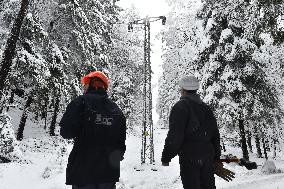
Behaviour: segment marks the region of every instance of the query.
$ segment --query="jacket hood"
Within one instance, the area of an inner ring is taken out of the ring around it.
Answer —
[[[199,94],[188,94],[186,95],[181,97],[180,99],[183,100],[190,100],[195,102],[199,104],[202,104],[203,102],[201,99]]]
[[[100,106],[105,103],[106,103],[106,102],[108,98],[107,92],[105,90],[98,88],[100,89],[93,89],[87,90],[87,91],[83,96],[84,100],[85,98],[85,103],[89,104],[90,105]]]

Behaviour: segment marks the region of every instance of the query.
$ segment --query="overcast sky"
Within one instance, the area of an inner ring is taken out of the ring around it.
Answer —
[[[146,16],[159,16],[167,13],[169,8],[168,7],[167,2],[166,4],[165,0],[121,0],[117,2],[117,4],[124,8],[128,8],[129,7],[133,4],[136,7],[141,11],[141,16],[145,17]]]
[[[156,101],[158,94],[157,85],[158,79],[161,74],[162,70],[161,69],[162,61],[161,57],[162,53],[162,48],[161,50],[162,45],[160,40],[155,37],[162,29],[163,27],[160,20],[159,22],[151,23],[151,40],[152,46],[151,63],[152,69],[154,73],[152,76],[152,82],[154,87],[153,90],[153,104],[154,108],[153,115],[153,120],[155,124],[158,120],[158,116],[155,112],[155,107]],[[123,8],[128,8],[132,6],[133,5],[140,11],[141,17],[152,16],[160,16],[165,15],[169,12],[169,7],[165,0],[121,0],[116,3]],[[143,59],[143,54],[142,57]]]

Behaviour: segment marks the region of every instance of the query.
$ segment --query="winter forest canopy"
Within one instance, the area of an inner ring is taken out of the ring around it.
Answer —
[[[262,156],[259,142],[262,142],[265,157],[268,149],[274,151],[275,157],[280,150],[283,138],[283,73],[284,43],[283,13],[284,1],[236,1],[232,0],[224,1],[205,1],[201,4],[197,2],[178,1],[170,1],[172,9],[168,17],[168,25],[166,30],[161,33],[164,41],[164,57],[163,73],[159,90],[158,107],[161,125],[166,125],[170,109],[179,95],[177,82],[180,77],[190,74],[196,75],[201,81],[201,87],[200,92],[205,102],[209,103],[214,110],[222,134],[223,142],[242,146],[244,157],[248,157],[248,150],[252,151],[251,137],[255,139],[258,155]]]
[[[58,123],[68,103],[83,92],[79,79],[91,70],[99,70],[105,72],[111,80],[109,95],[120,106],[127,118],[128,135],[140,136],[143,119],[142,111],[143,101],[144,37],[143,28],[135,27],[133,32],[128,32],[127,23],[142,18],[135,7],[124,9],[118,6],[115,0],[0,0],[0,141],[0,163],[14,162],[25,163],[30,161],[24,154],[30,147],[40,151],[46,143],[57,144],[58,156],[66,156],[65,146],[68,142],[62,140],[58,135]],[[221,134],[223,153],[229,146],[241,149],[243,158],[250,159],[249,154],[254,153],[259,157],[280,159],[284,157],[284,54],[284,0],[166,0],[170,7],[166,25],[157,36],[162,42],[162,74],[158,83],[158,97],[156,106],[159,119],[155,129],[167,128],[169,115],[171,108],[180,96],[178,82],[181,77],[191,74],[197,76],[201,83],[200,93],[204,101],[210,105],[214,111]]]

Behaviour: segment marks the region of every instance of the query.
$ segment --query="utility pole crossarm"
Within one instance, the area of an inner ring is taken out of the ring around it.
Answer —
[[[128,30],[129,32],[133,31],[133,25],[145,25],[147,22],[152,23],[150,22],[155,22],[159,20],[163,21],[162,22],[162,25],[165,25],[166,21],[166,17],[164,16],[152,17],[148,17],[148,16],[142,19],[135,20],[131,22],[128,23]]]

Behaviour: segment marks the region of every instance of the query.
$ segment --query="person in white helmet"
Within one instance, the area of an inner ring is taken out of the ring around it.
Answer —
[[[169,130],[164,147],[161,160],[163,166],[169,166],[169,162],[177,155],[179,155],[180,169],[180,174],[184,189],[211,189],[215,188],[214,168],[214,164],[216,164],[220,158],[221,153],[220,146],[220,136],[215,117],[210,107],[203,102],[197,92],[199,88],[199,82],[197,78],[193,76],[186,76],[180,80],[179,84],[181,92],[181,98],[172,108],[169,119]]]

